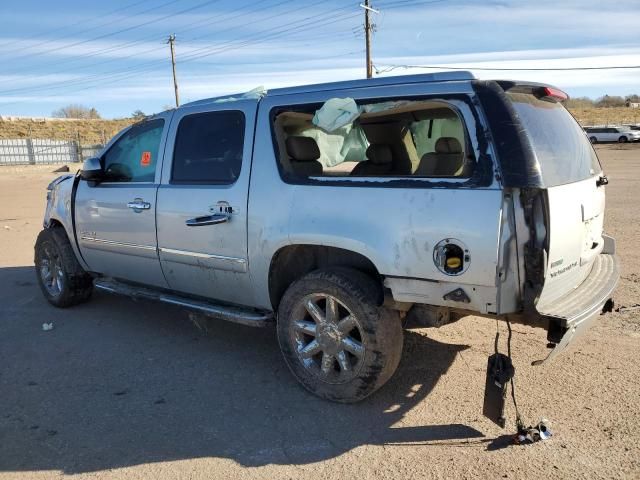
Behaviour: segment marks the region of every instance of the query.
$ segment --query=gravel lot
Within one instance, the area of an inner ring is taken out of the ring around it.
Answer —
[[[501,430],[481,415],[486,360],[492,349],[496,323],[471,316],[438,330],[423,329],[406,332],[403,362],[393,380],[374,396],[357,405],[336,405],[317,399],[299,387],[281,360],[274,331],[213,322],[206,335],[192,325],[184,311],[97,293],[90,303],[64,311],[48,306],[38,289],[33,270],[33,246],[45,207],[45,184],[57,175],[47,169],[3,167],[0,176],[0,478],[21,479],[74,475],[78,478],[253,478],[325,478],[640,478],[640,356],[640,311],[607,315],[566,353],[547,366],[531,367],[529,362],[545,354],[545,332],[516,325],[513,343],[518,399],[526,419],[533,424],[543,415],[553,423],[554,438],[530,446],[510,446],[506,437],[513,429]],[[597,146],[611,183],[607,191],[607,231],[617,238],[624,271],[616,297],[618,307],[640,304],[640,145]],[[42,331],[43,322],[54,322],[53,331]]]

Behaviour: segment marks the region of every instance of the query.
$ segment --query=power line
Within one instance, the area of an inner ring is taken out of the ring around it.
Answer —
[[[34,35],[31,39],[36,39],[61,31],[66,31],[70,28],[87,23],[87,19],[83,19],[76,22]],[[142,0],[116,9],[108,12],[101,15],[100,18],[108,17],[147,2],[151,0]],[[22,39],[15,39],[15,40],[1,44],[0,43],[0,48],[6,48],[7,46],[14,45],[23,41]],[[83,33],[89,30],[77,32],[74,34]],[[35,47],[33,45],[24,48],[28,49]],[[64,36],[60,38],[69,38],[69,36]],[[46,41],[40,44],[48,43]],[[91,27],[95,29],[99,27]],[[98,26],[105,26],[103,24]]]
[[[39,69],[44,69],[47,74],[58,73],[65,73],[68,68],[59,69],[51,71],[50,66],[59,66],[86,60],[88,58],[98,56],[102,54],[109,53],[129,47],[144,43],[151,39],[157,41],[157,35],[144,37],[143,39],[130,41],[113,46],[108,48],[95,51],[79,57],[64,60],[59,60],[50,63],[38,64]],[[199,29],[204,25],[210,24],[212,19],[224,17],[230,13],[235,13],[253,5],[254,6],[269,0],[259,0],[250,4],[237,9],[232,10],[226,14],[218,14],[211,16],[190,24],[189,28],[179,30],[180,34],[190,31]],[[83,65],[83,69],[90,68],[108,63],[125,60],[149,53],[155,52],[163,49],[163,47],[155,47],[134,54],[91,63]],[[264,10],[264,9],[273,8],[290,2],[292,0],[282,0],[280,2],[248,12],[225,18],[224,21],[227,21]],[[34,71],[29,67],[24,67],[7,73],[14,74],[26,71]],[[0,81],[0,84],[12,82],[14,80],[8,79],[4,81]],[[193,27],[198,24],[202,25],[199,27]],[[220,33],[218,30],[215,34]]]
[[[215,55],[240,48],[250,44],[263,42],[293,31],[298,31],[307,27],[316,28],[361,15],[357,12],[347,15],[327,17],[322,21],[314,21],[317,17],[326,15],[324,12],[258,32],[246,38],[237,39],[215,47],[206,47],[194,50],[189,54],[181,56],[180,63],[185,63],[209,56]],[[81,79],[57,82],[43,87],[23,87],[2,91],[0,95],[13,94],[35,90],[40,92],[54,90],[93,82],[95,78],[96,84],[111,83],[136,76],[140,73],[152,70],[158,66],[159,60],[149,61],[132,68],[125,68],[109,73],[98,73]],[[91,88],[96,85],[91,85],[80,90]],[[344,11],[349,9],[342,8],[337,11]]]
[[[208,0],[206,1],[191,7],[151,20],[120,29],[114,32],[106,33],[90,39],[83,40],[60,47],[54,47],[50,49],[41,51],[24,57],[31,58],[60,50],[62,48],[69,48],[81,45],[122,33],[123,33],[159,22],[203,7],[220,1],[222,0]],[[171,3],[174,3],[178,0],[172,0],[160,6],[165,6]],[[157,7],[157,6],[147,11],[156,10],[161,7]],[[142,14],[148,11],[137,13]]]
[[[157,61],[152,62],[147,62],[132,68],[119,69],[114,72],[101,73],[93,75],[80,79],[68,81],[62,81],[47,85],[44,89],[49,89],[58,85],[65,87],[85,83],[94,79],[111,78],[108,76],[118,75],[135,71],[148,71],[147,66],[152,64],[156,65]],[[203,47],[199,49],[193,50],[180,61],[189,61],[241,47],[251,42],[241,39],[237,39],[215,47]],[[326,15],[321,13],[279,26],[275,29],[266,29],[250,36],[247,38],[253,38],[257,41],[265,40],[274,35],[273,33],[263,38],[259,37],[263,34],[281,27],[285,27],[309,19]],[[116,59],[105,60],[96,64],[109,63],[113,61],[121,61],[125,59],[137,57],[138,55],[159,50],[161,48],[155,48]],[[42,87],[18,87],[1,92],[2,94],[23,92]],[[287,13],[292,13],[299,10],[307,9],[308,7],[304,5],[297,8],[288,10]],[[205,5],[201,4],[176,13],[177,14]],[[232,30],[238,27],[231,27],[221,31],[217,29],[216,34],[226,31]],[[263,21],[272,18],[280,16],[280,14],[276,14],[262,19]],[[276,37],[287,31],[287,29],[283,31],[275,33]],[[287,2],[286,0],[276,4],[275,6],[279,6]],[[204,4],[213,3],[220,0],[214,0]],[[239,14],[232,18],[237,18],[244,14]],[[345,11],[344,7],[336,11]],[[112,35],[119,32],[113,32],[106,35]],[[78,43],[84,43],[92,40],[86,40]],[[198,38],[206,37],[210,35],[205,35]],[[308,23],[303,26],[311,26]],[[294,28],[299,29],[302,25]],[[153,21],[160,21],[159,18]],[[130,26],[128,29],[135,28]],[[127,42],[128,45],[133,42]]]
[[[429,0],[425,1],[413,0],[405,0],[403,1],[395,1],[383,4],[382,7],[386,10],[398,9],[407,7],[428,5],[447,2],[449,0]]]
[[[552,67],[544,68],[517,68],[497,67],[493,68],[489,67],[459,66],[452,66],[404,65],[374,65],[377,74],[386,73],[398,69],[428,69],[451,70],[467,70],[490,71],[575,71],[598,70],[633,69],[639,69],[640,65],[622,66],[606,66],[584,67],[560,67],[556,68]]]

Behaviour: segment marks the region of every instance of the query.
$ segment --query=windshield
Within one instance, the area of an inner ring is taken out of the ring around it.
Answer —
[[[576,182],[586,179],[602,171],[596,155],[589,141],[581,127],[566,109],[559,103],[539,99],[532,94],[524,93],[507,93],[530,140],[537,159],[544,185],[553,186]]]

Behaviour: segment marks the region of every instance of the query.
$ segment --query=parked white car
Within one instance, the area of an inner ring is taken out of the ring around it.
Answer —
[[[640,131],[634,130],[627,126],[623,126],[621,127],[587,127],[584,129],[588,136],[592,144],[600,142],[616,142],[623,143],[636,141],[640,141]]]

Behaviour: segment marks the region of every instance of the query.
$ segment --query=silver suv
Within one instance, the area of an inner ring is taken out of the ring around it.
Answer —
[[[469,73],[459,72],[353,81],[279,89],[261,93],[203,100],[153,116],[124,130],[112,139],[98,158],[88,159],[78,175],[61,177],[50,184],[43,229],[35,244],[35,264],[40,286],[49,303],[63,308],[88,300],[94,288],[177,305],[209,316],[253,326],[276,324],[280,346],[288,366],[304,387],[324,398],[344,402],[360,401],[384,384],[394,373],[402,353],[404,319],[438,326],[467,314],[543,327],[553,348],[546,358],[551,358],[611,306],[611,295],[619,275],[614,240],[603,233],[606,178],[586,135],[560,102],[567,95],[551,86],[505,81],[478,81]]]

